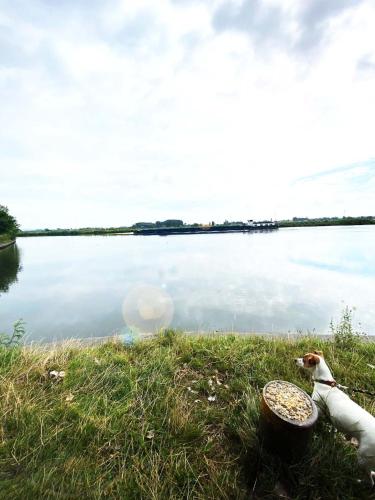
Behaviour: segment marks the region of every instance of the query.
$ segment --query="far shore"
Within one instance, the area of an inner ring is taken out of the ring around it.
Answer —
[[[222,232],[226,232],[263,231],[275,229],[291,228],[345,226],[352,226],[375,225],[375,217],[351,217],[324,219],[288,220],[275,221],[275,225],[270,227],[266,226],[249,227],[248,225],[230,224],[217,224],[213,225],[193,224],[184,224],[183,226],[169,227],[154,227],[150,228],[134,227],[86,228],[55,229],[35,230],[20,231],[17,235],[18,237],[49,236],[75,236],[108,235],[141,235],[194,234],[206,234],[210,233],[217,234]]]

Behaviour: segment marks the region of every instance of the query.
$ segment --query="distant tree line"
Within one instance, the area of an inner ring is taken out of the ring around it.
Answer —
[[[311,226],[321,226],[344,225],[364,225],[375,224],[375,216],[363,216],[355,217],[345,216],[343,217],[327,217],[315,218],[299,217],[295,217],[291,220],[283,220],[279,221],[279,227],[288,227]]]
[[[148,229],[152,228],[171,227],[180,227],[184,226],[184,222],[182,220],[176,219],[168,219],[164,221],[156,221],[155,223],[151,222],[139,222],[135,223],[132,227],[135,229]]]
[[[103,228],[97,227],[95,228],[81,228],[73,229],[65,228],[63,229],[59,228],[55,229],[40,229],[24,231],[19,232],[17,236],[22,236],[26,237],[31,236],[68,236],[91,235],[100,235],[124,233],[130,232],[133,230],[128,227],[117,227]]]

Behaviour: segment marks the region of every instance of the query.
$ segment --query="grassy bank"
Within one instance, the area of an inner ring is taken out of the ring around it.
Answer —
[[[257,432],[259,394],[264,384],[271,379],[286,379],[311,392],[311,381],[294,366],[293,359],[314,348],[322,349],[339,382],[373,390],[375,379],[375,343],[356,342],[352,351],[328,341],[307,338],[295,340],[229,336],[221,337],[187,337],[168,331],[158,338],[127,346],[114,342],[96,346],[62,345],[55,348],[0,348],[1,439],[0,456],[0,497],[6,499],[87,498],[166,499],[199,498],[212,499],[245,498],[275,498],[284,488],[292,498],[370,498],[369,493],[354,480],[361,475],[356,464],[355,449],[323,419],[315,431],[311,450],[302,463],[287,467],[263,450]],[[375,414],[375,400],[360,394],[355,400]],[[49,374],[50,370],[65,371],[63,379],[53,379]]]

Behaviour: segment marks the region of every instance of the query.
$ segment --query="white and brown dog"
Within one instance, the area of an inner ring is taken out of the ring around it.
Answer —
[[[312,374],[314,382],[314,387],[312,398],[321,409],[323,408],[328,411],[331,421],[338,430],[351,437],[355,437],[358,441],[359,445],[358,450],[358,460],[359,464],[366,472],[368,476],[372,487],[374,487],[375,469],[375,418],[369,413],[349,398],[349,396],[339,389],[325,361],[321,351],[314,351],[314,353],[309,353],[295,360],[297,365],[309,370]]]

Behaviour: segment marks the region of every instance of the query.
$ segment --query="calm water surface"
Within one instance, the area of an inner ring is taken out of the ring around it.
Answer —
[[[330,319],[338,319],[345,305],[356,306],[355,319],[368,334],[375,334],[375,226],[356,226],[352,227],[294,228],[270,232],[198,235],[158,236],[99,236],[19,238],[15,247],[0,251],[0,332],[10,332],[14,321],[20,318],[25,320],[29,340],[42,340],[109,335],[116,332],[147,331],[166,325],[191,331],[249,331],[278,332],[315,330],[319,333],[328,332]]]

